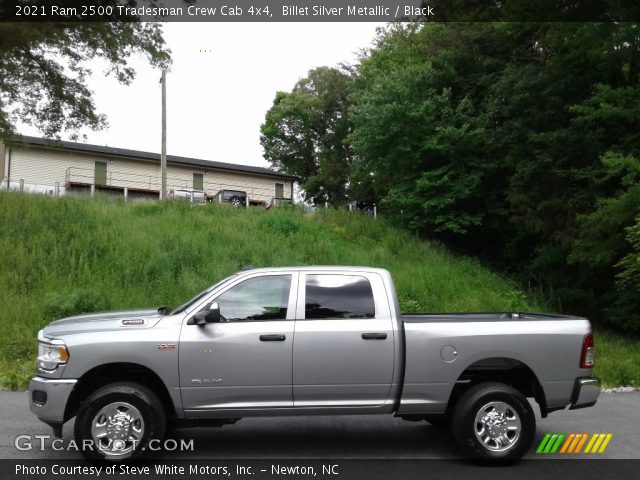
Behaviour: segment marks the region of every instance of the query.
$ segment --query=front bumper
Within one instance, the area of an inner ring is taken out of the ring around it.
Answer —
[[[575,409],[593,406],[597,401],[601,390],[600,381],[597,377],[584,377],[576,379],[572,396],[570,409]]]
[[[49,379],[36,376],[31,381],[29,385],[29,403],[31,411],[42,421],[49,424],[62,424],[64,420],[65,411],[68,399],[77,382],[75,379]]]

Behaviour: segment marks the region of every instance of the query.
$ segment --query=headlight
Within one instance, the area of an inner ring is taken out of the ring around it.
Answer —
[[[45,370],[55,370],[58,365],[65,364],[69,358],[69,354],[66,346],[62,340],[53,340],[50,342],[39,342],[38,347],[38,351],[37,364],[38,368]]]

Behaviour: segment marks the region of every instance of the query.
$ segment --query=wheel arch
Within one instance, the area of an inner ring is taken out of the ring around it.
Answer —
[[[509,385],[521,392],[524,396],[534,398],[538,404],[543,418],[547,416],[548,412],[545,393],[541,383],[532,369],[522,361],[508,356],[495,356],[476,360],[467,366],[457,378],[449,398],[446,411],[451,412],[456,402],[462,394],[471,386],[479,383],[495,381]]]
[[[69,398],[65,409],[64,422],[76,415],[81,404],[85,399],[99,388],[115,382],[128,381],[143,385],[152,390],[159,398],[163,406],[165,413],[169,418],[176,417],[176,409],[173,401],[166,386],[159,376],[151,369],[140,364],[124,362],[119,362],[101,365],[93,368],[84,373],[79,379]]]

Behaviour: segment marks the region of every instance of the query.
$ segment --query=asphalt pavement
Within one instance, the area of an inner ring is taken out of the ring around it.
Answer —
[[[306,416],[301,417],[245,418],[235,424],[217,428],[180,429],[169,433],[168,438],[188,441],[193,439],[193,451],[153,453],[154,458],[265,459],[331,458],[340,459],[452,459],[460,457],[448,430],[434,427],[424,422],[410,422],[390,416]],[[535,447],[547,432],[613,433],[613,437],[603,454],[581,454],[573,457],[596,459],[640,459],[640,392],[626,393],[602,393],[596,406],[579,410],[554,412],[545,419],[538,418],[536,441],[528,458],[549,458],[557,456],[535,454]],[[81,457],[76,451],[54,450],[49,440],[44,440],[45,448],[41,449],[36,435],[51,435],[51,429],[40,421],[29,411],[27,392],[0,391],[0,416],[2,427],[0,431],[0,459],[72,459]],[[62,446],[68,446],[73,436],[73,420],[64,426]],[[29,442],[35,447],[25,451],[16,448],[16,438],[22,435],[31,436],[18,441],[23,449]]]
[[[365,459],[369,458],[398,459],[450,459],[460,457],[448,430],[434,427],[424,422],[409,422],[390,416],[357,415],[359,416],[244,418],[234,425],[228,425],[221,428],[195,428],[170,431],[168,438],[187,441],[193,439],[193,451],[156,452],[151,455],[156,458],[264,459],[273,458],[291,459],[308,458]],[[534,446],[527,456],[541,458],[534,450],[546,433],[612,433],[613,437],[603,454],[580,454],[576,457],[620,459],[640,459],[640,392],[626,393],[603,393],[595,407],[578,410],[554,412],[545,419],[538,418],[538,427]],[[42,441],[35,435],[50,435],[52,430],[29,411],[26,392],[0,391],[1,418],[0,441],[0,458],[13,459],[68,459],[81,458],[76,451],[66,449],[73,436],[73,420],[64,426],[64,441],[54,449],[48,438]],[[23,449],[31,443],[34,448],[23,450],[16,448],[16,438],[27,434],[17,441]]]

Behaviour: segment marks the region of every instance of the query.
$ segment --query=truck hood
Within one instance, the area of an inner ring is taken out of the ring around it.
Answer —
[[[44,337],[51,338],[55,338],[67,334],[72,334],[99,331],[125,330],[136,329],[143,329],[152,327],[162,318],[157,309],[139,309],[137,310],[131,310],[86,314],[68,317],[55,321],[44,327],[43,332]]]

